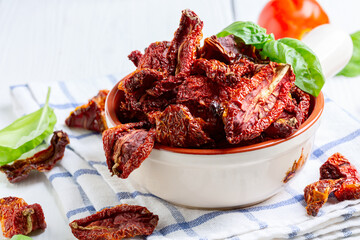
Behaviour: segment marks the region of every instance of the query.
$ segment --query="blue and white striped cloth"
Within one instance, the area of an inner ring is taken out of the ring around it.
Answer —
[[[306,214],[303,190],[306,185],[319,179],[319,167],[329,156],[336,152],[340,152],[360,169],[359,157],[360,153],[360,121],[339,107],[335,102],[327,98],[321,126],[317,133],[313,152],[302,171],[279,193],[270,199],[257,205],[246,208],[223,211],[195,210],[173,205],[153,195],[129,180],[123,180],[116,177],[111,177],[106,165],[102,146],[101,135],[89,131],[69,128],[64,124],[64,120],[75,107],[80,105],[96,94],[99,89],[111,89],[120,77],[110,75],[101,79],[78,82],[58,82],[51,84],[50,106],[54,109],[58,119],[56,129],[62,129],[68,133],[71,142],[62,161],[46,175],[57,193],[57,196],[62,204],[64,213],[70,221],[87,216],[107,207],[123,203],[145,206],[160,217],[159,224],[149,239],[271,239],[275,238],[292,239],[330,239],[349,238],[360,239],[360,200],[338,202],[331,196],[329,201],[320,211],[317,217],[311,217]],[[46,97],[47,87],[42,84],[30,83],[32,84],[17,85],[10,88],[13,97],[14,109],[19,116],[33,111],[43,105]]]

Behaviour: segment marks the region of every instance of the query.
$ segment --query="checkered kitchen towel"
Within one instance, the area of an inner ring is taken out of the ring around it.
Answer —
[[[360,169],[359,157],[360,153],[360,122],[342,109],[334,102],[327,98],[321,126],[317,133],[313,152],[300,174],[279,193],[270,199],[257,205],[246,208],[223,211],[216,211],[188,209],[173,205],[155,196],[128,180],[123,180],[116,177],[111,177],[106,165],[100,134],[80,129],[70,129],[64,124],[64,120],[75,107],[80,105],[96,94],[99,89],[111,89],[120,77],[108,76],[101,79],[79,82],[57,82],[51,85],[50,106],[54,109],[58,119],[56,129],[63,129],[68,133],[71,142],[62,161],[52,170],[46,174],[58,195],[63,207],[64,213],[70,221],[87,216],[107,207],[123,203],[146,206],[149,210],[159,215],[159,223],[155,231],[148,239],[271,239],[275,238],[294,239],[337,239],[345,237],[360,239],[360,200],[348,201],[337,203],[336,199],[330,198],[328,203],[321,209],[317,217],[311,217],[306,214],[303,190],[306,185],[319,179],[319,167],[329,156],[336,152],[342,153]],[[44,104],[47,87],[42,84],[31,83],[22,85],[11,86],[11,90],[16,111],[20,115],[34,111]]]

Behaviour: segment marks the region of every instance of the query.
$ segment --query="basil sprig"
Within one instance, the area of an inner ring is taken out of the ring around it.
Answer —
[[[9,240],[31,240],[33,239],[27,236],[23,235],[19,234],[21,235],[15,235]]]
[[[251,22],[243,22],[239,21],[233,23],[217,34],[218,37],[222,37],[233,34],[235,36],[241,39],[246,44],[250,44],[257,48],[262,56],[267,57],[272,61],[280,63],[286,63],[291,64],[292,67],[296,76],[295,84],[304,91],[314,96],[318,96],[325,82],[325,78],[323,74],[319,60],[312,50],[299,40],[286,38],[275,40],[273,34],[267,34],[265,29]]]
[[[351,35],[351,36],[353,44],[353,53],[351,58],[349,62],[345,67],[338,75],[342,75],[348,77],[354,77],[360,75],[360,31],[358,31],[352,34]]]
[[[33,149],[37,146],[48,136],[53,132],[55,124],[57,120],[54,111],[50,108],[48,104],[50,93],[50,87],[47,94],[46,102],[44,106],[38,110],[34,112],[24,116],[16,120],[11,124],[5,128],[0,131],[0,166],[7,164],[13,161],[18,159],[21,155]]]

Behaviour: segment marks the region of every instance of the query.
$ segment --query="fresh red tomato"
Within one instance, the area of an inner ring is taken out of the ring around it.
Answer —
[[[287,37],[301,39],[304,34],[305,33],[318,26],[324,24],[329,23],[329,18],[325,12],[316,0],[270,0],[265,6],[260,14],[258,21],[259,25],[267,29],[267,33],[273,33],[276,39]]]

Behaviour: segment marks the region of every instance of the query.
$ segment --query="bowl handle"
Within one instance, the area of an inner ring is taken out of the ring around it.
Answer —
[[[317,27],[304,36],[302,40],[305,44],[313,50],[318,57],[320,61],[325,78],[330,78],[342,70],[349,61],[352,55],[353,49],[353,44],[350,35],[339,28],[331,24],[325,24]]]

